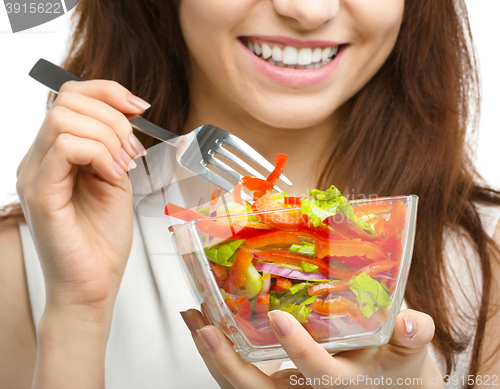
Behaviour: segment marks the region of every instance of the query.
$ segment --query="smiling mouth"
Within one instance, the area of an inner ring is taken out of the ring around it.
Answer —
[[[243,37],[239,39],[252,52],[261,59],[266,61],[272,65],[282,67],[301,69],[312,69],[319,68],[326,65],[332,61],[338,53],[342,45],[325,47],[305,47],[299,48],[294,46],[286,45],[270,41],[265,41],[261,39],[250,37]]]

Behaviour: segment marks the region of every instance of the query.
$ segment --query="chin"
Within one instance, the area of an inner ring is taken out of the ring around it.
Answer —
[[[312,103],[307,103],[302,101],[302,104],[286,103],[278,104],[270,104],[248,107],[247,112],[257,120],[269,126],[277,128],[283,128],[296,129],[313,127],[332,119],[336,107],[332,105],[327,106],[318,102]]]

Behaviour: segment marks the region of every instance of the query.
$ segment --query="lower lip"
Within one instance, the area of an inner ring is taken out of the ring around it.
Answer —
[[[345,51],[345,46],[341,46],[335,58],[327,64],[315,69],[299,69],[276,66],[257,56],[251,51],[241,42],[239,42],[242,48],[244,53],[259,72],[273,81],[281,84],[299,86],[313,85],[321,83],[328,79],[336,70],[342,58]]]

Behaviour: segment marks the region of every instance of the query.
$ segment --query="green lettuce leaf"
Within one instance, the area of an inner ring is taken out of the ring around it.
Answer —
[[[294,292],[290,290],[286,292],[270,292],[270,301],[271,309],[278,309],[289,313],[295,317],[300,323],[307,323],[309,314],[313,310],[308,305],[315,301],[318,296],[309,296],[307,290],[306,285],[310,286],[311,284],[307,283],[295,284],[302,286],[298,288],[295,285],[291,287],[295,287]]]
[[[316,255],[315,249],[315,245],[316,244],[305,241],[300,242],[295,244],[292,244],[289,249],[288,252],[296,254],[307,255],[305,256],[315,257]]]
[[[306,199],[308,198],[301,199],[301,211],[308,216],[315,227],[321,224],[326,218],[335,214],[339,205],[347,202],[346,198],[340,195],[340,191],[336,187],[332,185],[328,190],[322,191],[314,189],[310,191],[310,195],[314,197],[314,199]]]
[[[354,292],[357,301],[364,316],[368,318],[372,316],[374,312],[380,309],[383,310],[392,304],[388,292],[388,288],[383,285],[372,278],[366,273],[362,273],[358,276],[353,276],[348,282],[350,289]]]
[[[234,262],[236,255],[236,251],[239,247],[245,240],[236,240],[229,243],[223,242],[213,247],[204,249],[206,256],[213,262],[225,266],[232,266]]]
[[[319,272],[317,271],[319,270],[318,266],[309,263],[304,261],[301,261],[301,266],[304,272],[309,273]]]
[[[355,215],[352,206],[348,203],[339,204],[337,208],[337,212],[341,212],[343,214],[353,223],[357,225],[364,231],[368,234],[374,237],[378,236],[374,230],[371,224],[366,223],[360,218]]]

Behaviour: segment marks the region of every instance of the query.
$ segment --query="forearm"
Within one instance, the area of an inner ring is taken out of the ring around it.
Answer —
[[[105,388],[104,371],[105,354],[111,321],[111,312],[98,313],[81,308],[46,309],[37,328],[37,338],[38,346],[36,364],[32,389],[39,389],[80,388],[91,389]]]

